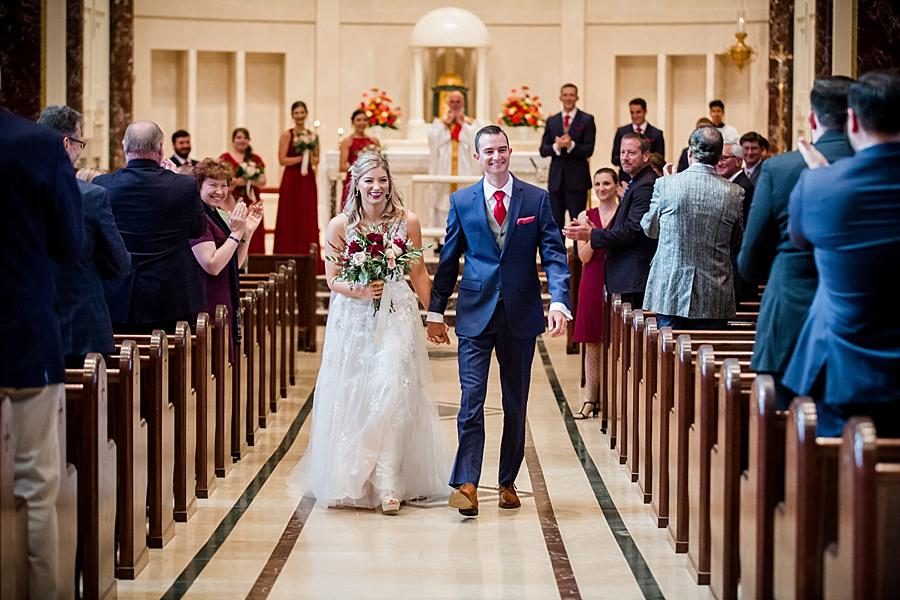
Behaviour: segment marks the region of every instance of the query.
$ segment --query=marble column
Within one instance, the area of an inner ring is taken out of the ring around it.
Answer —
[[[777,153],[790,150],[792,143],[793,100],[792,96],[793,76],[794,0],[769,0],[769,79],[768,83],[769,95],[769,136],[772,152]]]
[[[134,59],[133,54],[134,32],[134,0],[110,0],[110,41],[109,45],[110,57],[109,69],[110,73],[109,90],[110,95],[109,152],[110,157],[109,166],[111,170],[124,166],[125,160],[121,142],[128,124],[132,120],[133,100],[133,69]]]
[[[83,83],[84,69],[83,59],[84,55],[84,0],[67,0],[66,41],[67,97],[66,104],[77,111],[83,112],[84,87]]]
[[[857,9],[857,71],[860,75],[870,70],[896,68],[900,63],[900,46],[897,42],[900,37],[900,6],[896,0],[858,0]]]
[[[832,75],[832,66],[834,27],[834,0],[816,0],[815,25],[815,64],[814,68],[816,77],[826,77]]]
[[[42,0],[0,0],[0,79],[0,104],[15,113],[30,119],[36,119],[40,113],[42,98],[42,32]]]

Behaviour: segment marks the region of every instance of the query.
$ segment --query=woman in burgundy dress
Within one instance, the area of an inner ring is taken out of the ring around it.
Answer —
[[[232,149],[220,155],[219,160],[227,162],[232,168],[235,176],[231,183],[232,193],[236,202],[242,201],[249,207],[261,202],[260,188],[264,187],[266,183],[265,164],[260,156],[254,153],[250,144],[250,133],[245,127],[237,127],[232,133]],[[252,239],[249,249],[249,254],[265,254],[265,236],[262,234]]]
[[[319,245],[318,202],[316,179],[316,170],[319,160],[319,140],[317,134],[304,126],[309,110],[304,102],[298,101],[293,103],[291,110],[294,126],[282,134],[279,141],[279,161],[284,167],[279,193],[279,197],[275,236],[275,253],[308,255],[312,244]],[[318,271],[324,274],[324,266],[319,259]]]
[[[353,128],[353,133],[342,140],[340,146],[340,171],[346,174],[340,205],[340,212],[344,212],[350,182],[349,169],[356,161],[360,153],[365,150],[378,149],[381,143],[375,138],[371,138],[365,135],[365,131],[368,126],[368,121],[364,109],[358,108],[352,113],[351,120]]]
[[[574,419],[585,419],[598,414],[600,405],[599,401],[601,344],[604,336],[605,294],[605,249],[594,250],[589,243],[582,243],[578,245],[578,257],[584,265],[580,282],[573,340],[584,344],[585,388],[585,400],[580,411],[574,415]],[[598,202],[597,206],[581,213],[577,219],[596,227],[605,228],[612,221],[618,206],[617,186],[619,181],[616,172],[610,168],[602,168],[594,173],[593,188]]]
[[[233,175],[232,168],[227,162],[206,158],[195,166],[193,171],[199,185],[206,215],[207,229],[203,235],[190,241],[194,257],[206,274],[207,302],[204,311],[213,317],[217,305],[222,304],[227,307],[231,320],[232,342],[240,341],[240,332],[237,311],[239,292],[238,267],[247,259],[249,243],[262,220],[262,204],[258,202],[248,207],[244,202],[236,202],[229,190]]]

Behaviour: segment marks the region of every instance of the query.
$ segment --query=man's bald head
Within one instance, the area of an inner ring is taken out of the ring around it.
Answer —
[[[123,144],[125,154],[127,160],[144,158],[162,161],[163,153],[164,135],[159,125],[151,121],[136,121],[129,124],[124,135]]]

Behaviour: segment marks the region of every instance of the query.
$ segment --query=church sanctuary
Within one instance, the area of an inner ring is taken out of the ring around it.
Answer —
[[[900,598],[900,43],[900,2],[880,0],[0,0],[0,596],[1,600],[196,599],[875,600]]]

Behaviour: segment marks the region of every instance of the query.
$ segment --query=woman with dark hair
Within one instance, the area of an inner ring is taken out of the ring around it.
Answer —
[[[573,340],[584,344],[585,400],[580,411],[574,415],[574,419],[585,419],[598,414],[600,389],[601,355],[600,349],[605,333],[604,315],[606,311],[605,288],[605,248],[593,249],[590,243],[580,243],[577,248],[579,258],[584,265],[580,282]],[[612,220],[618,208],[618,197],[617,193],[618,179],[616,171],[611,168],[601,168],[594,173],[593,187],[598,206],[583,211],[577,219],[596,228],[606,228]]]
[[[280,185],[275,237],[275,254],[309,254],[311,245],[319,246],[318,208],[316,178],[316,171],[320,154],[318,134],[304,126],[308,115],[307,105],[300,100],[292,104],[290,112],[295,125],[283,133],[279,141],[279,162],[284,168]],[[319,260],[318,272],[324,273],[323,266]]]
[[[247,259],[249,243],[262,220],[262,204],[258,202],[249,206],[242,201],[236,202],[233,195],[228,192],[233,180],[233,170],[227,161],[205,158],[193,168],[193,173],[198,182],[206,216],[207,229],[201,237],[189,241],[196,260],[206,274],[207,304],[204,310],[211,316],[215,314],[216,305],[223,304],[228,308],[234,340],[239,340],[239,326],[236,309],[239,295],[238,267]]]
[[[265,164],[261,157],[253,152],[250,142],[249,130],[243,127],[234,128],[231,136],[232,144],[232,149],[220,155],[219,160],[227,163],[232,168],[235,175],[231,182],[231,191],[235,201],[243,202],[249,207],[261,202],[260,188],[266,185]],[[249,249],[250,254],[265,254],[265,246],[264,235],[253,237]]]
[[[369,123],[365,112],[362,108],[358,108],[351,114],[351,121],[353,128],[352,133],[342,140],[340,146],[340,171],[346,174],[340,206],[340,212],[344,210],[350,185],[350,167],[355,163],[361,152],[368,150],[376,150],[380,148],[380,142],[375,138],[368,137],[365,133]]]

